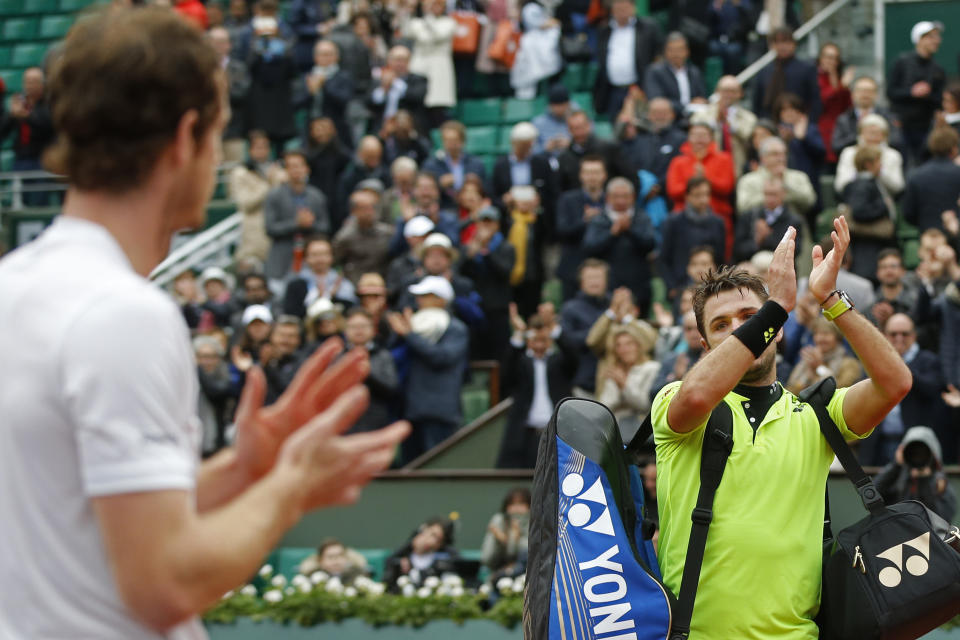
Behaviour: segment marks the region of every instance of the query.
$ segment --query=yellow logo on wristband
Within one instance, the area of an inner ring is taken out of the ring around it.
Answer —
[[[764,338],[765,342],[769,343],[776,333],[774,329],[772,327],[767,329],[764,333]]]

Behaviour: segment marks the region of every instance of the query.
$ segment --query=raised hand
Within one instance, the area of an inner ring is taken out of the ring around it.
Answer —
[[[767,282],[769,287],[770,299],[780,305],[785,311],[790,312],[796,304],[797,292],[797,285],[794,261],[796,230],[792,225],[784,235],[774,252],[774,256],[770,265],[767,276]]]
[[[831,233],[833,248],[824,256],[822,247],[818,245],[814,246],[812,251],[813,267],[808,280],[808,288],[815,296],[818,302],[822,303],[836,288],[836,280],[843,261],[843,257],[850,243],[850,234],[847,222],[844,217],[840,216],[834,219],[834,229]]]
[[[527,327],[525,322],[519,314],[516,303],[509,303],[509,317],[511,326],[516,333],[524,333]]]
[[[942,393],[942,399],[947,405],[953,408],[960,408],[960,389],[949,383],[948,390]]]

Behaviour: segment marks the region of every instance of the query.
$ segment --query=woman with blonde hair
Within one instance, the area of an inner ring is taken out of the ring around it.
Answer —
[[[813,344],[801,349],[799,361],[791,373],[785,386],[790,391],[795,394],[824,378],[834,377],[839,388],[851,386],[863,378],[864,373],[859,361],[848,352],[842,341],[842,335],[836,325],[823,318],[818,318],[812,326]]]
[[[881,150],[881,167],[878,179],[891,196],[896,196],[902,192],[905,186],[903,170],[903,158],[899,151],[889,146],[889,124],[883,116],[876,114],[868,114],[858,122],[858,143],[842,150],[839,157],[834,185],[837,193],[842,193],[845,186],[856,178],[858,172],[855,166],[854,158],[858,150],[865,147],[874,147]]]
[[[615,327],[608,337],[607,354],[599,367],[596,387],[598,401],[607,406],[616,416],[625,441],[634,434],[650,410],[651,402],[650,392],[661,365],[650,357],[648,344],[638,327],[628,324]]]

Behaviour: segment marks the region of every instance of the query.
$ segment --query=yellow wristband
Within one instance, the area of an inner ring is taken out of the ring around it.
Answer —
[[[841,315],[852,308],[841,296],[831,307],[823,310],[823,315],[827,320],[832,322]]]

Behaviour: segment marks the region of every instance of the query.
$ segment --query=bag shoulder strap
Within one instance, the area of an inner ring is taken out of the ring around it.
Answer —
[[[684,640],[688,637],[710,525],[713,517],[713,503],[729,456],[733,447],[733,420],[731,408],[722,400],[714,409],[705,428],[700,471],[700,486],[696,506],[691,514],[692,526],[688,543],[677,608],[671,630],[670,640]]]
[[[885,505],[871,478],[864,471],[827,410],[827,405],[835,393],[837,386],[834,377],[829,377],[810,386],[799,393],[798,398],[812,407],[817,415],[820,430],[841,463],[849,478],[856,488],[865,508],[872,513],[880,512]]]

